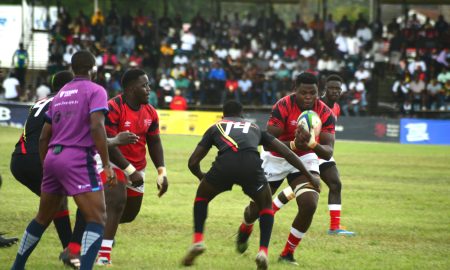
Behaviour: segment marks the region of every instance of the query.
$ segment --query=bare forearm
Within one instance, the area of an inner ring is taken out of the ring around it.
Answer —
[[[113,163],[121,169],[124,170],[130,163],[122,154],[119,149],[115,146],[109,146],[109,150],[110,158],[111,162]]]
[[[313,150],[318,156],[318,157],[322,159],[329,160],[333,155],[333,147],[332,147],[329,145],[325,145],[317,144]]]
[[[148,143],[149,153],[151,159],[156,169],[157,168],[163,166],[165,166],[164,159],[164,154],[162,144],[160,140],[159,139]]]
[[[46,155],[48,151],[48,148],[49,138],[41,138],[39,141],[39,152],[41,164],[44,164],[44,160]]]
[[[105,129],[103,124],[99,123],[95,124],[91,124],[91,135],[93,139],[94,143],[101,158],[103,166],[108,165],[109,163],[109,159],[107,143],[107,139]]]

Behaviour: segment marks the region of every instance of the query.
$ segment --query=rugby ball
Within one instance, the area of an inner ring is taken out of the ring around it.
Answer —
[[[315,130],[314,131],[316,138],[320,133],[322,125],[321,119],[317,113],[311,110],[307,110],[303,112],[302,112],[298,118],[297,121],[297,125],[310,133],[311,133],[311,130]]]

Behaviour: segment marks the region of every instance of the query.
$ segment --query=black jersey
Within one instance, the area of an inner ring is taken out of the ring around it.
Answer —
[[[53,96],[49,96],[51,97],[44,98],[36,102],[30,109],[28,117],[26,122],[21,136],[15,147],[13,154],[39,154],[39,139],[44,123],[44,117],[45,113],[48,109]]]
[[[274,138],[271,134],[261,130],[257,125],[242,118],[234,117],[227,117],[210,127],[205,133],[199,144],[200,145],[208,149],[213,145],[217,147],[220,155],[229,150],[236,152],[249,151],[258,152],[257,145],[266,145],[271,142]]]

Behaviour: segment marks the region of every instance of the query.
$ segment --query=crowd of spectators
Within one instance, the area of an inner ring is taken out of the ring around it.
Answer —
[[[121,91],[120,76],[126,69],[136,67],[145,69],[153,79],[152,104],[157,107],[168,107],[176,95],[178,102],[182,97],[187,106],[208,104],[217,105],[228,99],[235,99],[245,104],[260,105],[273,105],[277,99],[291,92],[291,81],[298,74],[304,71],[316,72],[321,78],[332,73],[339,73],[346,82],[341,101],[343,113],[349,115],[358,115],[366,111],[373,91],[377,91],[371,82],[395,75],[398,79],[392,89],[399,107],[406,113],[409,103],[413,110],[446,108],[449,97],[450,74],[446,71],[449,34],[448,24],[442,16],[435,22],[428,20],[422,25],[414,14],[401,26],[395,18],[386,26],[378,19],[370,23],[361,13],[356,21],[351,21],[344,16],[336,22],[330,13],[324,21],[316,14],[312,20],[307,22],[297,15],[288,25],[274,13],[267,16],[263,13],[256,15],[249,12],[242,19],[238,13],[224,14],[222,18],[205,19],[200,12],[188,22],[183,22],[180,15],[157,18],[155,14],[139,10],[133,16],[128,10],[120,15],[113,7],[105,17],[99,10],[90,17],[80,11],[73,19],[65,9],[61,7],[56,24],[51,28],[50,58],[48,68],[49,75],[68,67],[72,54],[81,49],[88,49],[96,55],[99,70],[97,82],[105,87],[112,97]]]

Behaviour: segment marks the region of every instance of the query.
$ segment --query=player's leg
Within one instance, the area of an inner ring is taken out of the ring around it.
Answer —
[[[200,184],[197,190],[196,195],[194,202],[193,212],[194,216],[194,228],[193,243],[185,256],[182,261],[183,266],[188,266],[193,265],[195,258],[200,255],[204,252],[206,248],[204,244],[204,225],[207,218],[207,214],[208,206],[209,202],[213,200],[216,196],[224,190],[230,189],[229,188],[223,189],[217,189],[214,185],[203,179]]]
[[[92,269],[95,259],[100,248],[103,236],[104,228],[106,221],[106,208],[103,190],[98,190],[93,192],[86,192],[74,195],[74,199],[77,205],[86,221],[86,227],[82,237],[81,256],[81,263],[80,270],[88,269]]]
[[[42,171],[42,167],[39,156],[38,154],[29,154],[25,155],[17,154],[13,154],[11,160],[10,168],[15,179],[25,186],[38,196],[41,194],[41,185],[43,176]],[[67,246],[72,233],[68,208],[67,207],[67,200],[66,198],[56,213],[53,221],[63,248]]]
[[[124,174],[119,170],[114,169],[118,181],[117,185],[113,186],[108,186],[104,188],[107,217],[103,239],[96,264],[99,265],[111,265],[111,260],[112,246],[125,206],[127,200],[126,189],[126,179]],[[104,173],[100,173],[102,181],[106,181]]]
[[[254,223],[259,217],[260,209],[254,201],[251,201],[244,211],[244,217],[242,222],[239,227],[237,236],[236,241],[236,248],[239,253],[243,253],[247,250],[248,246],[248,240],[253,230]],[[268,182],[270,188],[271,196],[278,188],[282,184],[283,180]]]
[[[284,248],[279,258],[280,261],[298,265],[295,260],[293,255],[297,246],[298,246],[310,226],[318,204],[319,194],[308,181],[304,175],[294,174],[295,178],[290,181],[290,186],[294,191],[298,208],[297,214],[292,224],[291,230]]]
[[[342,208],[341,201],[341,191],[342,185],[340,179],[339,173],[336,165],[334,161],[330,161],[324,163],[320,165],[320,172],[322,180],[325,182],[329,189],[328,201],[328,205],[330,217],[330,226],[327,234],[336,235],[354,236],[355,233],[344,229],[340,227],[341,213]]]
[[[11,269],[17,270],[24,269],[27,260],[29,256],[37,245],[44,232],[52,220],[56,212],[64,197],[65,196],[48,193],[43,191],[40,198],[40,203],[38,212],[35,218],[30,222],[25,231],[21,240],[16,258],[13,265]]]
[[[257,269],[268,269],[268,249],[273,226],[274,220],[274,214],[272,208],[272,194],[269,185],[265,184],[263,188],[258,191],[250,196],[260,210],[259,212],[260,234],[260,242],[259,251],[255,260],[257,264]]]
[[[293,192],[292,188],[289,186],[288,186],[285,188],[280,192],[278,194],[273,200],[272,207],[275,213],[285,206],[289,201],[295,198],[295,194]]]
[[[131,185],[127,185],[127,198],[124,210],[123,211],[120,223],[128,223],[133,221],[136,217],[140,211],[143,199],[144,192],[145,188],[145,183],[138,187],[132,187]],[[143,169],[142,171],[140,171],[143,176],[143,179],[145,179],[145,174]]]
[[[55,226],[59,238],[62,245],[63,249],[67,247],[70,241],[72,234],[69,212],[68,207],[67,197],[64,197],[64,198],[54,217],[53,222]]]
[[[86,222],[79,208],[78,208],[76,212],[76,217],[72,235],[69,243],[67,247],[60,254],[59,258],[65,265],[73,268],[78,269],[80,265],[80,255],[82,238],[86,227]]]

